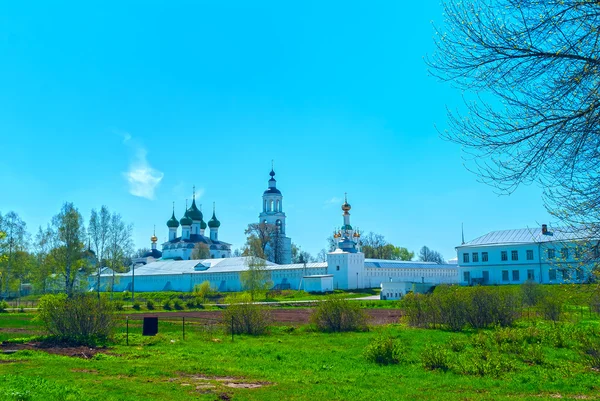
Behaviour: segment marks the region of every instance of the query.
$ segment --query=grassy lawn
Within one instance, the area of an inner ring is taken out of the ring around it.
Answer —
[[[364,333],[327,334],[313,332],[307,327],[274,327],[270,335],[257,337],[237,336],[232,340],[215,327],[209,328],[191,322],[187,324],[185,342],[181,337],[181,322],[165,322],[160,323],[160,335],[154,338],[142,337],[139,322],[130,322],[130,345],[126,347],[123,333],[118,334],[119,344],[89,359],[52,355],[39,351],[22,351],[8,355],[0,355],[0,399],[5,400],[203,400],[233,399],[238,400],[396,400],[465,399],[474,400],[523,399],[555,399],[559,395],[566,399],[596,399],[600,388],[600,374],[587,366],[575,344],[557,348],[540,336],[542,361],[532,362],[522,355],[503,352],[499,358],[509,365],[510,371],[480,376],[461,372],[460,364],[468,364],[479,351],[481,338],[492,338],[495,330],[469,331],[455,333],[439,330],[415,329],[400,325],[383,326]],[[381,366],[366,360],[362,353],[370,341],[383,334],[392,335],[405,345],[406,362],[398,365]],[[447,348],[451,369],[431,371],[422,366],[421,358],[425,348],[437,344]],[[28,314],[0,315],[0,327],[25,327],[34,330],[36,324]],[[569,331],[590,328],[599,331],[599,321],[583,320],[562,329]],[[540,322],[535,329],[548,333],[554,328],[550,323]],[[465,345],[457,352],[451,351],[448,346],[451,342]],[[523,349],[528,350],[536,344],[535,340]],[[520,331],[529,330],[522,321]]]

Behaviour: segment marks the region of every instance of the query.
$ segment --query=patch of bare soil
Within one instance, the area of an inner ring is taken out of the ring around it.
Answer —
[[[180,318],[184,317],[214,323],[219,321],[222,315],[222,311],[184,311],[182,312],[160,312],[135,314],[129,315],[129,319],[141,319],[147,316],[159,317],[165,319]],[[308,324],[313,310],[309,308],[303,308],[293,309],[271,309],[271,316],[274,322],[287,325],[304,324]],[[398,309],[365,309],[371,324],[378,325],[393,323],[397,323],[402,315],[402,310]]]
[[[180,382],[182,387],[187,387],[194,388],[196,392],[203,394],[213,393],[217,395],[218,399],[225,400],[230,400],[232,396],[222,390],[231,389],[255,389],[274,384],[273,383],[267,382],[261,382],[249,381],[242,378],[229,376],[217,376],[195,375],[190,375],[185,373],[179,372],[177,377],[173,377],[166,380],[169,382]]]
[[[0,352],[28,350],[37,350],[46,352],[50,354],[60,355],[88,359],[101,352],[105,352],[108,348],[107,347],[93,348],[82,346],[75,347],[71,346],[51,345],[39,342],[34,342],[22,344],[16,344],[4,342],[0,346]]]

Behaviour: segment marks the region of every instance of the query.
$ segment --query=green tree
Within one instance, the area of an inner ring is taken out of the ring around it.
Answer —
[[[52,218],[52,248],[49,253],[48,258],[50,263],[53,264],[56,271],[64,280],[64,291],[70,298],[74,293],[74,286],[79,273],[87,275],[90,267],[85,256],[85,244],[86,234],[82,216],[72,203],[67,202],[63,206],[60,212]]]
[[[131,224],[126,224],[122,219],[121,215],[117,213],[113,213],[110,218],[106,251],[106,259],[107,265],[111,268],[112,272],[111,295],[114,290],[115,281],[117,272],[124,272],[128,266],[133,249],[132,233],[133,227]]]
[[[243,290],[247,291],[250,295],[252,300],[255,300],[260,294],[265,293],[268,289],[272,287],[271,274],[270,270],[268,270],[265,260],[254,256],[251,256],[246,259],[247,269],[241,273],[240,278]]]
[[[3,255],[4,262],[0,266],[0,271],[2,275],[2,289],[7,295],[12,282],[14,288],[14,281],[18,279],[17,274],[22,271],[24,267],[22,264],[25,260],[23,257],[17,258],[17,252],[27,252],[29,241],[29,236],[26,230],[26,223],[21,219],[17,213],[11,211],[4,216],[0,215],[0,231],[4,234],[0,240],[0,255]]]
[[[97,294],[100,298],[100,278],[102,269],[104,266],[111,225],[111,215],[107,207],[103,205],[101,208],[99,213],[94,209],[92,209],[88,227],[88,233],[95,253],[97,273]]]
[[[48,288],[49,280],[50,276],[54,273],[53,265],[49,262],[49,253],[51,249],[52,233],[50,226],[48,226],[45,230],[40,226],[35,237],[34,246],[34,253],[36,262],[32,277],[32,281],[37,292],[46,293]]]
[[[194,289],[194,294],[196,298],[200,299],[202,303],[204,303],[208,297],[214,293],[212,289],[209,281],[205,281],[200,284],[195,286]]]

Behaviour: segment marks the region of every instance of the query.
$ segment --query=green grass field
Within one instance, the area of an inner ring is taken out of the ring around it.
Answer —
[[[121,323],[115,345],[100,351],[89,359],[51,354],[37,350],[25,350],[10,354],[0,354],[0,400],[103,400],[369,400],[507,400],[600,399],[600,372],[586,355],[584,344],[591,343],[600,351],[600,318],[586,307],[593,287],[555,287],[550,290],[564,298],[566,311],[563,322],[554,323],[543,321],[536,317],[524,317],[511,328],[478,330],[467,329],[457,333],[439,329],[420,329],[398,324],[373,327],[367,332],[337,333],[317,333],[309,326],[273,326],[267,336],[226,336],[220,326],[192,319],[186,320],[186,338],[182,338],[181,319],[161,320],[157,337],[141,337],[141,321],[130,320],[129,345],[126,345],[125,326]],[[20,341],[24,338],[41,334],[41,328],[31,313],[0,314],[0,340]],[[401,364],[382,366],[368,360],[363,353],[369,344],[382,336],[392,336],[402,348]],[[439,369],[427,368],[433,364],[439,364]]]

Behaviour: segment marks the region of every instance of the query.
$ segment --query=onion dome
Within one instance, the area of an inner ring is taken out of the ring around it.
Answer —
[[[269,174],[271,178],[269,180],[268,188],[264,193],[265,195],[270,194],[274,194],[281,195],[281,193],[276,187],[276,181],[274,177],[275,175],[273,168]]]
[[[178,228],[180,224],[179,223],[179,222],[175,216],[173,211],[172,217],[167,221],[167,227],[172,228]]]
[[[188,217],[189,217],[194,221],[199,221],[203,219],[203,215],[196,205],[195,200],[195,188],[194,186],[193,193],[193,201],[191,206],[188,210]]]
[[[191,226],[193,222],[191,218],[189,217],[189,213],[187,208],[183,218],[181,218],[180,222],[182,226]]]
[[[345,224],[347,225],[343,225],[341,229],[343,230],[352,231],[353,229],[351,225],[349,224]]]
[[[203,220],[201,220],[200,225],[200,229],[204,230],[205,229],[207,228],[207,223]]]
[[[151,238],[151,242],[154,243],[158,241],[158,239],[154,234]]]
[[[342,206],[342,210],[346,213],[347,213],[351,210],[351,206],[347,201],[347,194],[345,194],[345,201],[343,205]]]
[[[221,223],[220,222],[216,217],[215,212],[215,207],[213,204],[213,214],[211,219],[209,220],[208,225],[209,228],[216,228],[220,227]]]

